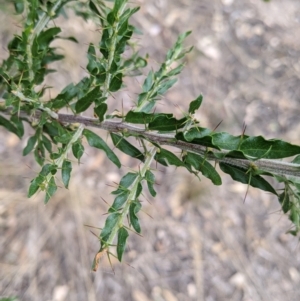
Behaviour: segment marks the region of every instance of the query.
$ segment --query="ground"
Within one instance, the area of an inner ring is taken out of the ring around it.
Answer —
[[[300,260],[298,238],[285,233],[292,226],[281,211],[276,197],[251,187],[244,204],[246,186],[234,182],[222,173],[223,185],[217,188],[204,178],[200,181],[181,169],[156,167],[157,196],[154,200],[147,195],[141,216],[143,238],[131,233],[124,258],[126,263],[120,264],[112,258],[114,275],[106,257],[102,260],[98,272],[91,272],[91,264],[100,244],[90,230],[97,234],[99,230],[86,227],[85,224],[100,227],[104,224],[107,206],[102,200],[112,203],[111,186],[131,168],[138,168],[138,163],[119,153],[124,167],[120,171],[104,158],[103,154],[87,147],[81,165],[75,168],[69,190],[59,189],[54,198],[45,207],[42,193],[30,199],[26,197],[29,182],[40,169],[30,156],[22,157],[21,152],[26,143],[1,129],[0,138],[0,296],[14,296],[23,301],[31,300],[60,301],[68,300],[89,301],[183,301],[187,300],[208,301],[263,301],[300,300]],[[258,0],[147,0],[132,2],[141,8],[132,21],[144,34],[136,37],[143,53],[149,53],[151,67],[156,68],[179,33],[193,30],[185,45],[195,45],[193,52],[188,55],[185,69],[175,87],[161,103],[159,109],[172,112],[177,116],[187,110],[189,102],[203,92],[204,102],[196,117],[204,127],[213,128],[222,120],[218,130],[238,135],[247,124],[247,135],[262,135],[268,138],[278,138],[300,145],[299,99],[300,88],[300,1],[290,0],[265,2]],[[68,58],[59,67],[59,74],[49,76],[46,81],[53,86],[52,95],[58,92],[65,83],[78,81],[85,73],[83,69],[88,42],[99,39],[97,28],[90,22],[86,23],[69,13],[69,19],[62,18],[57,22],[64,27],[66,36],[71,34],[77,37],[79,44],[64,43],[59,45]],[[1,4],[1,47],[0,60],[6,57],[6,46],[13,33],[19,30],[18,20],[5,5]],[[114,101],[114,108],[128,110],[134,102],[135,93],[139,91],[143,77],[128,81],[127,86]],[[28,129],[26,135],[32,134],[32,130]],[[105,138],[106,133],[98,131]]]

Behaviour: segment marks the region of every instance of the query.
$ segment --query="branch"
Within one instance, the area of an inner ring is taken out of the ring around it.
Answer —
[[[95,118],[92,118],[67,114],[56,114],[59,115],[55,119],[63,123],[76,124],[83,124],[87,126],[103,129],[109,132],[122,132],[132,136],[140,136],[155,144],[166,145],[172,146],[181,150],[196,153],[204,156],[208,160],[233,165],[247,170],[254,167],[262,171],[268,172],[276,175],[287,176],[300,177],[300,164],[296,164],[277,160],[270,160],[266,159],[252,160],[233,158],[229,157],[219,158],[215,157],[220,154],[227,154],[223,151],[213,151],[207,152],[207,147],[183,141],[177,140],[174,134],[162,134],[158,132],[144,129],[122,121],[118,121],[106,120],[102,122]],[[10,114],[10,109],[2,109],[2,113],[6,114]],[[36,110],[34,118],[39,118],[41,112]],[[30,117],[26,113],[21,111],[19,116],[26,117]]]
[[[269,160],[265,159],[255,160],[240,159],[227,157],[218,160],[214,154],[223,154],[226,152],[214,151],[207,153],[207,147],[196,144],[190,143],[184,141],[176,140],[175,136],[171,134],[163,134],[153,131],[149,131],[124,122],[108,120],[101,122],[97,119],[80,116],[76,116],[67,114],[58,114],[58,120],[64,123],[77,123],[106,130],[110,132],[123,132],[129,135],[136,136],[141,136],[154,144],[169,145],[185,151],[193,152],[204,156],[209,160],[226,163],[232,165],[240,167],[246,170],[254,166],[263,171],[279,175],[287,175],[296,177],[300,177],[300,165],[276,160]]]

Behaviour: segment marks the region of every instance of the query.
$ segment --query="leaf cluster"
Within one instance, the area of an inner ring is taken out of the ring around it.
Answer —
[[[23,32],[15,36],[8,45],[9,57],[0,65],[0,84],[4,92],[1,104],[0,125],[20,138],[24,137],[24,123],[28,123],[33,133],[29,138],[23,152],[24,157],[32,152],[42,171],[31,181],[28,192],[28,198],[41,191],[45,193],[46,204],[57,190],[59,180],[65,188],[69,187],[74,157],[79,164],[85,150],[84,139],[90,147],[101,150],[116,167],[120,168],[122,163],[112,147],[139,161],[140,165],[139,171],[125,173],[113,194],[115,198],[108,210],[105,224],[99,235],[100,247],[93,264],[93,270],[97,269],[100,257],[109,251],[115,241],[117,257],[121,262],[126,246],[129,230],[141,234],[139,215],[142,209],[143,190],[147,185],[150,196],[155,197],[155,175],[151,170],[151,163],[184,168],[200,179],[200,175],[206,177],[215,185],[222,185],[222,180],[216,165],[234,180],[273,194],[277,197],[284,213],[288,215],[294,227],[289,233],[296,235],[300,229],[300,147],[278,139],[267,140],[261,136],[253,137],[243,134],[237,136],[202,127],[194,115],[201,106],[203,99],[202,94],[192,101],[179,119],[170,112],[157,113],[155,109],[157,104],[175,83],[184,66],[184,58],[191,51],[192,47],[185,48],[184,42],[190,31],[180,35],[157,70],[150,70],[145,77],[140,92],[136,98],[134,107],[129,112],[116,113],[110,102],[115,93],[124,88],[124,77],[142,73],[142,69],[147,66],[147,58],[140,56],[132,39],[137,30],[134,26],[130,24],[130,19],[139,9],[128,4],[127,0],[103,1],[90,0],[86,3],[58,0],[59,1],[15,0],[14,5],[16,13],[24,16]],[[44,85],[46,75],[57,71],[50,67],[54,61],[59,61],[65,58],[50,44],[57,39],[65,39],[77,43],[76,37],[65,37],[59,27],[55,26],[53,21],[61,14],[66,15],[68,6],[86,20],[90,19],[99,24],[101,37],[98,44],[89,44],[87,51],[86,76],[77,83],[70,83],[55,97],[45,101],[45,91],[49,88]],[[111,142],[106,141],[86,126],[99,127],[108,131]],[[264,177],[271,177],[284,188],[274,187]],[[170,145],[181,150],[176,154],[163,145]],[[277,161],[295,156],[292,162]],[[81,114],[92,114],[97,118],[91,119]],[[67,115],[60,112],[66,109],[72,113]]]

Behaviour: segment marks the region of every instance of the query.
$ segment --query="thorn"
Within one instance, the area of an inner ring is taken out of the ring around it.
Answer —
[[[95,236],[96,236],[99,241],[99,239],[98,235],[97,235],[92,231],[90,230],[91,233]]]
[[[241,137],[242,136],[243,137],[245,133],[247,126],[244,121],[243,125],[243,129]]]
[[[151,215],[147,213],[143,210],[140,210],[152,219],[154,219]]]
[[[96,229],[98,229],[102,230],[102,228],[88,225],[86,224],[84,224],[84,226]]]
[[[213,130],[213,132],[218,128],[223,121],[222,119]]]
[[[137,270],[133,267],[133,266],[126,262],[124,262],[124,263],[133,269]]]

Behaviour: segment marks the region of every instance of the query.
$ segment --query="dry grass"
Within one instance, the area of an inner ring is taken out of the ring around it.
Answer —
[[[143,238],[131,234],[125,260],[133,267],[113,261],[114,275],[106,258],[101,261],[101,266],[97,274],[90,271],[92,259],[99,247],[97,239],[85,224],[102,227],[107,206],[100,198],[112,202],[110,185],[118,181],[121,175],[138,164],[121,155],[125,168],[120,172],[98,152],[87,147],[81,166],[76,169],[69,191],[61,189],[46,207],[42,202],[42,194],[27,200],[26,191],[30,180],[39,169],[30,157],[22,158],[20,154],[25,143],[0,130],[0,296],[16,296],[23,301],[31,300],[62,301],[66,300],[91,301],[101,300],[108,301],[183,301],[187,300],[208,301],[263,301],[300,300],[300,269],[298,239],[284,233],[290,225],[286,217],[282,216],[277,200],[264,192],[251,189],[244,205],[245,186],[233,182],[225,176],[223,187],[214,187],[205,178],[200,182],[182,170],[160,168],[156,173],[158,197],[144,204],[145,214],[141,213]],[[195,51],[188,57],[186,68],[174,90],[170,92],[161,104],[161,109],[181,114],[175,105],[186,111],[188,103],[202,91],[206,97],[198,116],[203,126],[213,127],[223,119],[219,130],[239,134],[245,120],[248,134],[282,138],[300,145],[299,101],[300,89],[300,29],[299,25],[300,3],[294,0],[276,1],[266,4],[259,0],[206,0],[202,1],[184,0],[139,0],[141,9],[133,21],[145,34],[137,38],[143,50],[151,55],[150,65],[155,67],[179,33],[191,29],[193,33],[188,42],[195,45]],[[95,28],[76,19],[60,20],[69,34],[78,35],[79,45],[63,45],[69,59],[60,67],[61,75],[48,78],[48,82],[58,88],[50,93],[58,93],[62,82],[76,81],[85,74],[83,69],[74,67],[79,59],[83,67],[85,63],[84,55],[88,41],[97,39]],[[127,110],[132,105],[134,94],[138,90],[140,83],[131,81],[116,101],[116,107],[121,111],[121,98]],[[6,12],[5,22],[2,28],[1,44],[5,45],[13,30],[18,28]]]

